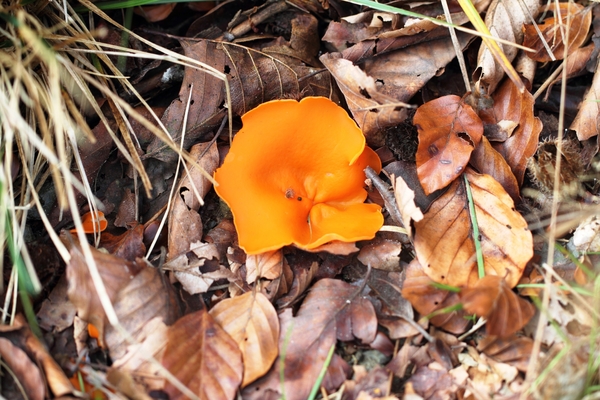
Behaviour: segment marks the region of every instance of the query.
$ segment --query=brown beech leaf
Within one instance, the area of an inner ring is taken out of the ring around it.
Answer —
[[[187,149],[205,133],[217,128],[227,111],[221,105],[225,101],[223,80],[201,68],[187,67],[181,87],[178,98],[174,99],[164,113],[161,120],[175,143],[180,144],[185,116],[187,129],[183,144],[184,149]],[[202,40],[193,42],[182,40],[180,42],[186,56],[202,62],[218,71],[223,71],[225,63],[225,54],[219,50],[219,45],[215,42]],[[160,138],[155,137],[149,145],[147,149],[146,157],[151,157],[167,162],[175,161],[178,156]],[[191,106],[188,113],[186,110],[191,91]]]
[[[494,148],[502,155],[510,167],[520,187],[523,182],[528,160],[537,150],[539,135],[542,129],[543,125],[539,118],[534,116],[534,99],[529,91],[520,92],[511,80],[506,79],[493,96],[494,104],[493,109],[486,109],[480,112],[480,116],[485,125],[486,135],[493,143]]]
[[[210,314],[214,319],[233,339],[238,345],[242,354],[243,366],[243,377],[242,388],[265,374],[270,368],[278,354],[279,322],[276,311],[264,294],[260,293],[247,292],[242,295],[236,297],[223,300],[210,310]]]
[[[502,338],[491,336],[485,336],[477,343],[477,350],[481,351],[498,362],[505,363],[513,366],[522,372],[526,373],[533,346],[533,339],[523,336],[511,336],[506,338]]]
[[[249,255],[246,260],[246,265],[247,275],[246,279],[248,284],[251,284],[258,279],[265,279],[272,280],[277,278],[282,274],[283,260],[283,253],[281,249],[253,255]]]
[[[569,41],[567,53],[571,54],[585,42],[590,28],[592,17],[591,8],[575,3],[563,2],[561,3],[552,3],[547,5],[543,8],[544,12],[554,14],[545,19],[543,23],[538,25],[555,58],[561,61],[564,57],[565,44],[563,35],[566,27],[570,28],[568,37]],[[544,62],[553,61],[543,44],[533,24],[525,24],[524,29],[525,36],[523,45],[534,49],[536,53],[527,53],[529,57],[537,61]],[[555,7],[558,4],[558,11]]]
[[[302,400],[306,399],[323,365],[329,349],[336,343],[336,339],[347,340],[359,339],[364,343],[370,343],[375,339],[377,331],[377,319],[372,303],[362,296],[359,288],[339,280],[329,279],[320,279],[311,290],[294,318],[289,307],[280,316],[280,325],[279,347],[281,353],[285,350],[283,362],[284,376],[281,380],[279,363],[275,363],[267,375],[244,389],[242,397],[249,399],[265,399],[266,393],[275,392],[280,393],[283,381],[286,398],[290,400]],[[325,384],[326,390],[334,390],[338,387],[329,387]]]
[[[418,177],[424,190],[427,195],[450,184],[454,180],[463,172],[469,160],[472,151],[479,144],[483,131],[483,124],[473,109],[462,101],[460,97],[453,95],[448,95],[426,103],[419,107],[414,116],[413,121],[418,130],[419,141],[416,159]]]
[[[586,140],[592,137],[597,136],[600,131],[600,126],[598,123],[598,115],[600,115],[600,64],[598,62],[591,85],[583,100],[581,101],[577,115],[570,127],[570,129],[575,130],[580,141]]]
[[[520,201],[520,194],[519,185],[510,167],[507,163],[503,156],[494,149],[486,137],[484,136],[479,144],[471,156],[470,164],[482,174],[488,174],[498,181],[515,202]]]
[[[105,313],[88,269],[88,264],[84,257],[80,245],[75,243],[73,237],[67,232],[62,232],[61,238],[69,250],[71,257],[66,269],[68,284],[68,292],[69,300],[76,306],[79,317],[85,321],[93,324],[98,330],[102,339],[104,332]],[[109,298],[113,304],[121,289],[129,284],[133,276],[137,275],[144,267],[137,264],[109,254],[90,248],[91,252],[107,292]]]
[[[201,218],[198,212],[202,200],[213,185],[206,176],[195,166],[190,166],[190,172],[181,179],[173,201],[172,208],[169,214],[168,225],[169,236],[168,261],[188,252],[191,244],[201,240],[203,228]],[[193,146],[190,152],[191,156],[206,173],[212,175],[218,166],[219,162],[219,154],[216,144],[202,143]]]
[[[292,286],[285,296],[278,299],[276,303],[279,309],[285,308],[297,300],[306,290],[319,270],[319,265],[317,262],[313,262],[308,269],[297,264],[293,266],[292,270],[293,272],[293,277]]]
[[[28,398],[34,400],[42,400],[46,398],[46,393],[44,380],[40,371],[33,361],[29,358],[24,350],[15,345],[8,339],[0,337],[0,355],[7,366],[14,375],[13,375],[26,393]]]
[[[373,268],[388,271],[399,271],[400,267],[400,253],[402,249],[402,242],[386,239],[376,238],[363,247],[362,247],[357,257],[360,262],[365,265],[369,265]]]
[[[133,338],[139,342],[143,342],[147,334],[145,327],[153,319],[160,318],[165,324],[169,325],[176,320],[179,315],[179,310],[174,290],[158,269],[147,266],[131,279],[125,287],[120,290],[114,301],[114,308],[122,327],[126,329]],[[110,324],[106,329],[105,340],[112,359],[116,361],[123,357],[127,351],[128,341]]]
[[[433,286],[433,282],[425,273],[418,260],[414,259],[406,269],[406,278],[402,287],[402,296],[409,301],[412,305],[423,317],[435,311],[452,306],[460,302],[457,293],[439,289]],[[433,325],[455,334],[462,334],[467,328],[470,322],[465,318],[466,314],[463,309],[449,313],[444,313],[435,316],[429,320]]]
[[[137,257],[141,258],[145,256],[146,248],[143,242],[144,236],[144,225],[135,223],[133,228],[118,236],[113,235],[109,233],[103,233],[101,239],[101,246],[108,251],[108,253],[112,254],[130,261],[135,261]]]
[[[236,342],[214,320],[210,314],[204,309],[187,315],[180,319],[168,329],[168,343],[161,363],[178,379],[202,400],[223,399],[234,399],[238,388],[242,381],[243,366],[241,353]],[[165,391],[171,399],[183,399],[188,398],[170,384],[166,384]]]
[[[456,286],[471,286],[478,281],[477,264],[465,184],[462,179],[457,179],[444,194],[433,203],[423,219],[415,224],[414,244],[417,257],[427,275],[436,282]],[[496,275],[505,278],[509,287],[514,287],[518,282],[527,263],[533,255],[533,239],[524,219],[514,208],[514,202],[498,182],[488,175],[481,175],[468,168],[465,173],[470,185],[479,229],[486,275]]]
[[[395,107],[380,107],[384,105],[390,105],[399,101],[382,93],[374,78],[368,75],[352,62],[341,57],[340,53],[327,53],[320,57],[320,60],[333,76],[343,94],[355,120],[365,135],[367,142],[374,146],[380,146],[385,144],[383,133],[384,128],[396,125],[406,119],[406,109]]]
[[[494,0],[490,5],[486,11],[485,23],[492,35],[505,40],[519,44],[523,43],[523,35],[522,26],[536,16],[539,8],[539,1],[535,0]],[[476,86],[480,86],[483,92],[488,95],[493,93],[505,74],[504,69],[494,57],[486,45],[482,43],[479,49],[477,61],[477,68],[473,74],[473,78],[476,82]],[[498,44],[508,60],[512,62],[516,57],[518,50],[515,46],[499,43]]]
[[[487,275],[479,280],[472,286],[461,290],[460,294],[460,298],[464,308],[468,313],[474,314],[487,319],[486,331],[488,335],[504,338],[512,335],[525,326],[533,316],[535,312],[535,307],[529,302],[512,291],[503,278],[499,276]]]

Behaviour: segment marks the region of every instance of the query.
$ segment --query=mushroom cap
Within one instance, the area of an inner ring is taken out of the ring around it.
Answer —
[[[233,215],[240,247],[248,254],[256,254],[292,244],[300,248],[310,250],[333,240],[348,242],[373,238],[384,222],[379,205],[364,203],[367,193],[364,187],[365,175],[364,170],[368,165],[380,172],[381,161],[375,152],[365,145],[364,135],[346,111],[325,97],[306,97],[299,102],[291,99],[269,101],[242,116],[243,127],[235,136],[222,166],[215,172],[216,192],[229,206]]]

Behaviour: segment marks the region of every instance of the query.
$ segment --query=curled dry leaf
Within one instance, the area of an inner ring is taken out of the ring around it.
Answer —
[[[383,130],[387,127],[396,125],[405,120],[407,115],[405,109],[387,106],[399,101],[380,92],[374,78],[369,76],[349,60],[342,58],[339,53],[327,53],[320,57],[320,60],[329,71],[335,79],[340,89],[344,95],[349,108],[354,118],[363,132],[369,144],[375,146],[380,146],[384,144]]]
[[[30,399],[35,400],[44,400],[46,392],[44,380],[39,369],[27,355],[25,351],[12,343],[6,338],[0,337],[0,355],[7,367],[12,372],[14,377]]]
[[[144,238],[144,225],[136,223],[132,230],[131,228],[121,235],[115,236],[109,233],[104,233],[101,238],[101,246],[114,256],[120,257],[130,261],[134,261],[138,258],[143,258],[146,252],[146,247],[143,242]]]
[[[460,296],[464,309],[468,312],[487,319],[486,331],[488,335],[504,338],[512,335],[525,326],[533,316],[535,312],[535,308],[532,304],[513,292],[502,277],[489,275],[482,278],[470,287],[461,290]]]
[[[575,119],[569,128],[575,130],[580,141],[586,140],[592,137],[597,136],[600,131],[600,126],[598,123],[598,115],[600,115],[600,63],[598,63],[594,75],[591,86],[580,104],[579,110]]]
[[[486,135],[491,141],[496,140],[493,144],[494,148],[499,152],[509,165],[519,185],[522,185],[528,161],[534,154],[537,148],[539,136],[543,126],[542,122],[534,114],[534,105],[535,101],[529,91],[520,92],[513,82],[507,79],[500,87],[493,96],[494,104],[493,108],[481,111],[480,116],[485,125]]]
[[[265,279],[272,280],[277,278],[282,274],[283,260],[283,253],[281,249],[278,250],[270,251],[253,255],[249,255],[246,260],[246,265],[247,275],[246,279],[248,284],[251,284],[258,279]]]
[[[270,368],[278,354],[279,322],[276,311],[264,294],[260,293],[247,292],[242,295],[224,300],[211,309],[210,314],[214,319],[233,339],[237,344],[242,354],[243,366],[243,375],[242,388],[265,374]]]
[[[504,39],[520,45],[523,41],[523,35],[522,26],[531,20],[537,13],[539,6],[539,0],[496,0],[491,3],[486,12],[485,23],[491,34],[499,38]],[[486,45],[482,43],[480,47],[477,62],[477,67],[473,75],[476,85],[481,87],[486,95],[494,92],[497,86],[504,76],[504,69],[494,57]],[[516,57],[518,50],[516,47],[504,44],[498,43],[505,55],[508,61],[512,62]]]
[[[564,2],[560,3],[551,3],[546,5],[543,9],[544,12],[554,14],[545,19],[543,23],[537,25],[550,48],[556,60],[563,60],[565,53],[565,30],[569,27],[568,37],[569,43],[567,47],[567,53],[571,54],[585,42],[590,28],[592,17],[591,8],[583,6],[579,4],[570,2]],[[534,49],[536,53],[528,53],[529,57],[537,61],[544,62],[552,61],[551,57],[544,46],[533,24],[527,24],[523,27],[525,35],[524,42],[524,46]]]
[[[462,173],[468,163],[472,151],[479,144],[483,131],[483,124],[473,109],[462,101],[460,97],[453,95],[448,95],[426,103],[419,107],[414,116],[413,121],[418,130],[419,143],[416,157],[417,173],[426,195],[446,187]]]
[[[236,342],[218,324],[207,311],[203,309],[179,319],[175,324],[168,329],[168,343],[161,363],[178,379],[202,400],[223,399],[233,399],[242,380],[242,373],[243,369],[241,353]],[[171,399],[183,399],[187,397],[169,383],[164,389]]]
[[[302,400],[306,399],[323,365],[329,349],[336,343],[336,339],[347,340],[359,339],[364,343],[370,343],[375,339],[377,331],[377,318],[372,304],[362,296],[359,288],[339,280],[321,279],[313,287],[294,318],[290,308],[286,309],[280,316],[280,325],[279,347],[282,354],[285,348],[283,384],[287,400]],[[282,383],[279,366],[277,362],[266,376],[245,388],[242,397],[250,399],[264,399],[267,392],[281,392]],[[332,387],[325,385],[327,390],[335,390],[338,386]]]
[[[454,182],[444,194],[433,203],[422,221],[415,223],[415,234],[414,241],[417,258],[430,278],[436,282],[456,286],[471,286],[479,280],[478,276],[475,249],[465,186],[462,179]],[[527,263],[533,255],[533,239],[524,219],[514,208],[514,202],[498,182],[488,175],[480,175],[468,168],[465,173],[470,185],[478,224],[486,274],[504,277],[509,287],[514,287],[518,282]]]
[[[402,287],[402,296],[409,301],[412,305],[422,316],[426,316],[436,311],[455,305],[460,301],[457,293],[439,289],[433,286],[433,282],[425,273],[418,260],[414,259],[408,266],[406,270],[406,278]],[[432,324],[455,334],[462,334],[467,328],[470,322],[465,318],[466,314],[463,309],[447,313],[438,314],[429,320]]]
[[[283,309],[295,302],[306,290],[319,270],[319,265],[317,262],[313,262],[308,269],[296,264],[293,267],[293,277],[292,286],[285,296],[278,299],[276,303],[279,309]]]
[[[415,192],[409,188],[407,184],[401,176],[400,176],[395,179],[394,190],[394,195],[402,218],[402,222],[410,237],[412,237],[412,227],[411,222],[413,221],[417,222],[423,219],[423,214],[420,208],[415,203]]]
[[[194,166],[189,166],[190,173],[182,179],[176,191],[168,221],[169,240],[168,249],[168,260],[173,259],[189,251],[191,243],[201,241],[203,229],[201,218],[198,212],[203,198],[213,185],[202,171]],[[211,176],[219,165],[219,154],[216,144],[203,143],[192,146],[190,154],[202,169]]]

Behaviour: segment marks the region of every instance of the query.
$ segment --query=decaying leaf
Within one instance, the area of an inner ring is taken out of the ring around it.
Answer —
[[[538,25],[555,58],[561,60],[565,57],[565,30],[569,27],[567,53],[570,54],[582,45],[586,39],[589,31],[592,19],[591,7],[584,8],[581,4],[569,2],[547,4],[543,9],[544,12],[554,14],[545,19],[543,23]],[[525,39],[524,37],[524,46],[534,49],[536,53],[528,53],[529,57],[537,61],[546,62],[552,60],[541,40],[535,28],[531,23],[524,26]]]
[[[46,396],[46,392],[43,378],[41,372],[28,356],[26,352],[13,344],[6,338],[0,337],[0,355],[6,364],[6,367],[10,369],[16,379],[30,399],[35,400],[43,400]]]
[[[219,325],[229,334],[239,347],[242,354],[243,366],[243,375],[242,388],[265,374],[270,368],[278,354],[277,342],[279,337],[279,321],[274,307],[262,293],[247,292],[239,296],[223,300],[210,310],[210,314]]]
[[[489,275],[478,280],[472,287],[461,289],[460,296],[464,309],[468,312],[487,319],[486,331],[488,335],[504,338],[511,336],[526,325],[533,316],[535,312],[535,307],[529,302],[515,293],[507,285],[502,277]]]
[[[414,241],[417,257],[427,275],[436,282],[457,286],[472,286],[478,279],[476,256],[465,186],[463,180],[456,180],[444,194],[434,202],[422,220],[416,223]],[[527,263],[533,255],[533,243],[532,236],[523,217],[514,209],[514,202],[498,182],[488,175],[480,175],[467,168],[465,173],[470,185],[478,223],[486,275],[494,275],[504,277],[509,287],[514,287],[518,282]]]
[[[169,236],[168,260],[173,259],[189,251],[191,243],[201,241],[203,226],[198,210],[205,196],[212,186],[211,182],[197,167],[189,166],[190,172],[183,177],[174,198],[168,220]],[[201,143],[192,147],[190,154],[203,170],[211,176],[219,165],[219,154],[216,144]]]
[[[180,319],[168,329],[168,341],[162,363],[169,371],[202,400],[221,399],[234,399],[238,388],[242,381],[242,375],[243,369],[241,353],[236,342],[219,325],[206,310],[199,310]],[[187,398],[170,383],[164,388],[170,399],[182,399]]]
[[[473,109],[457,96],[449,95],[434,100],[424,104],[415,113],[413,121],[419,132],[419,143],[416,156],[417,172],[426,195],[447,186],[463,172],[469,160],[471,153],[479,143],[483,132],[483,124]]]
[[[79,317],[87,322],[92,323],[98,330],[102,339],[104,332],[105,314],[88,269],[88,264],[82,252],[80,245],[74,241],[70,234],[64,232],[62,238],[70,252],[71,258],[66,270],[69,287],[68,294],[70,301],[76,306]],[[144,267],[137,264],[109,254],[90,248],[91,252],[111,302],[115,301],[121,289],[128,285],[132,278],[140,272]]]
[[[265,279],[272,280],[278,278],[281,274],[284,260],[283,257],[283,253],[281,249],[253,255],[248,255],[246,262],[247,275],[246,279],[248,284],[251,284],[258,279]]]
[[[310,391],[319,372],[322,367],[330,347],[335,344],[336,339],[345,340],[359,339],[364,343],[370,343],[375,339],[377,330],[377,319],[372,304],[362,296],[360,289],[339,280],[322,279],[314,285],[299,310],[296,316],[292,317],[291,309],[286,309],[280,316],[280,325],[279,348],[284,365],[283,388],[288,400],[304,400]],[[264,399],[266,394],[272,392],[281,392],[282,386],[279,366],[276,362],[267,375],[244,389],[243,396],[249,399]],[[343,382],[337,382],[338,386]]]

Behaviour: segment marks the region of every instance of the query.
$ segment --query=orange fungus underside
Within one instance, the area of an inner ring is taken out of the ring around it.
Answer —
[[[371,239],[384,222],[379,205],[364,203],[367,193],[363,186],[365,178],[364,169],[369,165],[378,172],[381,168],[381,161],[375,152],[365,145],[365,136],[343,109],[325,97],[308,97],[298,102],[294,100],[278,100],[265,103],[242,116],[243,127],[236,135],[222,166],[215,172],[216,192],[231,208],[241,247],[250,255],[277,249],[292,244],[304,249],[314,249],[333,240],[348,242]]]

